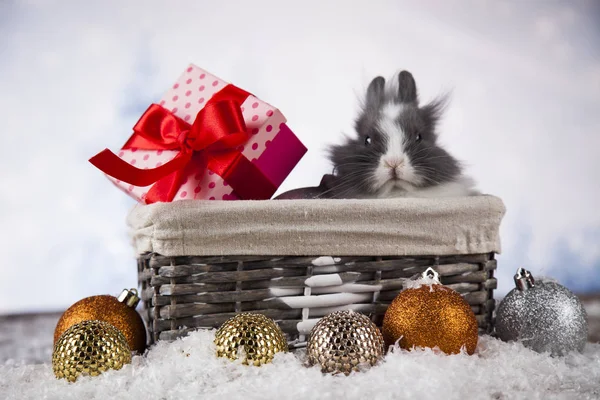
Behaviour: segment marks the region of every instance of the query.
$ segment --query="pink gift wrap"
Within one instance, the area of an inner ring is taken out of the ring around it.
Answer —
[[[256,166],[278,188],[308,150],[286,125],[286,119],[278,109],[250,94],[241,106],[242,114],[250,137],[240,152]],[[190,65],[163,97],[158,104],[190,124],[195,120],[197,114],[205,105],[213,95],[225,87],[228,83],[191,63]],[[186,178],[175,195],[172,201],[193,199],[202,200],[237,200],[241,199],[221,177],[206,168],[201,170],[191,162],[186,168],[185,173]],[[179,151],[160,150],[121,149],[117,155],[133,166],[143,169],[155,168],[174,158]],[[142,204],[146,204],[145,196],[152,185],[141,187],[135,186],[106,175],[117,187]]]

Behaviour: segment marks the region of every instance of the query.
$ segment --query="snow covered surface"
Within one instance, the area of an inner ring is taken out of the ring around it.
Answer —
[[[438,354],[430,350],[398,351],[387,355],[384,362],[374,368],[345,377],[322,375],[318,367],[304,367],[304,351],[278,355],[272,364],[261,367],[250,367],[216,357],[213,343],[214,331],[201,331],[172,343],[161,343],[152,348],[145,357],[136,356],[131,364],[118,371],[111,371],[95,378],[85,377],[72,384],[54,379],[50,364],[0,366],[0,398],[7,399],[166,399],[218,398],[227,399],[313,399],[366,399],[406,398],[421,399],[511,399],[519,398],[538,399],[591,399],[600,397],[600,344],[588,344],[583,354],[572,354],[563,358],[552,358],[547,355],[534,353],[517,344],[507,344],[487,336],[481,338],[476,354],[472,356],[464,354],[450,356]]]
[[[162,342],[153,347],[143,356],[134,357],[133,362],[119,371],[111,371],[95,378],[85,377],[72,384],[55,379],[49,361],[49,348],[56,319],[48,317],[33,329],[31,324],[13,324],[10,333],[2,323],[0,343],[0,399],[190,399],[194,398],[249,399],[386,399],[390,398],[435,399],[600,399],[600,343],[588,343],[583,354],[573,354],[560,358],[535,353],[516,343],[508,344],[487,336],[481,337],[476,353],[472,357],[465,354],[449,356],[427,350],[409,351],[396,351],[387,355],[384,361],[374,368],[347,377],[322,375],[317,367],[309,368],[304,366],[304,350],[277,356],[273,363],[259,368],[246,366],[215,357],[213,343],[214,331],[201,331],[172,343]],[[25,337],[32,342],[27,346],[18,345]],[[12,334],[18,336],[12,343],[8,339]],[[38,348],[34,352],[25,348]]]

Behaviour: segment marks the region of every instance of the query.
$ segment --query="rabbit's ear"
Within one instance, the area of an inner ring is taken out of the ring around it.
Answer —
[[[417,102],[417,90],[415,81],[411,73],[404,70],[399,73],[398,78],[398,101],[401,103],[408,103]]]
[[[446,92],[446,94],[441,95],[427,104],[419,108],[419,113],[422,121],[424,125],[424,130],[431,133],[432,137],[435,137],[435,132],[436,126],[441,117],[449,102],[450,94]]]
[[[368,87],[366,97],[366,108],[370,110],[378,109],[382,104],[384,100],[384,96],[385,80],[383,77],[379,76],[372,80]]]

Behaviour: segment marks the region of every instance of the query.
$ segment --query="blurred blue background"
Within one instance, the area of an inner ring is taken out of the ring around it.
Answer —
[[[452,100],[440,128],[441,140],[453,154],[465,161],[483,191],[503,198],[508,211],[501,228],[503,251],[499,257],[499,297],[513,287],[512,276],[519,266],[556,279],[578,293],[600,291],[600,4],[597,0],[557,1],[430,0],[422,1],[244,1],[65,1],[5,0],[0,3],[0,111],[2,142],[0,149],[0,250],[3,260],[0,266],[0,314],[64,309],[81,298],[102,293],[117,295],[124,287],[136,287],[136,261],[126,232],[125,217],[134,203],[86,161],[106,146],[116,151],[128,137],[135,122],[150,103],[157,101],[190,62],[250,91],[279,108],[309,151],[277,193],[297,187],[317,184],[322,174],[330,172],[323,148],[342,139],[342,132],[350,133],[360,97],[374,75],[390,76],[400,68],[414,73],[423,101],[451,89]]]

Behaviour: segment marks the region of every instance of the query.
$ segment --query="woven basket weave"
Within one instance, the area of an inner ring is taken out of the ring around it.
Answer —
[[[322,210],[305,208],[298,211],[299,218],[307,217],[306,224],[289,214],[294,208],[273,203],[282,210],[263,215],[260,209],[248,209],[238,200],[225,206],[234,208],[222,213],[218,205],[176,204],[184,210],[171,210],[169,205],[152,205],[150,209],[141,209],[132,224],[137,233],[138,275],[151,342],[177,339],[198,328],[218,328],[223,322],[237,313],[247,311],[260,312],[275,320],[286,334],[290,347],[303,347],[311,329],[320,317],[337,310],[350,309],[366,314],[380,327],[388,306],[401,290],[405,281],[432,267],[438,272],[442,283],[462,294],[475,313],[481,333],[492,332],[493,292],[498,283],[494,277],[497,250],[471,254],[404,255],[402,246],[395,255],[380,255],[391,247],[373,248],[373,254],[366,254],[365,247],[355,247],[350,242],[341,247],[346,253],[333,256],[323,251],[339,246],[338,240],[348,242],[347,233],[334,227],[344,216],[352,220],[357,216],[346,216],[349,211],[364,215],[367,211],[352,203],[347,210],[329,208],[327,203]],[[475,248],[498,249],[496,230],[503,213],[501,209],[490,217],[486,213],[472,224],[474,229],[460,223],[470,211],[458,217],[445,235],[457,241],[446,248],[453,249],[457,244],[476,240]],[[388,234],[385,224],[386,215],[380,223],[356,228],[352,235],[359,234],[374,242],[395,240],[408,246],[433,238],[413,239],[402,233],[402,227]],[[285,241],[296,254],[263,254],[271,242]],[[224,219],[233,214],[237,225],[246,227],[247,231],[223,231]],[[235,251],[256,254],[178,255],[184,252],[199,252],[206,248],[207,253]],[[432,215],[440,214],[440,221],[431,221],[432,226],[437,226],[457,212],[449,207],[446,216],[435,209]],[[488,244],[479,233],[482,221],[493,220],[486,229],[491,232]],[[423,228],[416,236],[422,237],[433,229],[415,220],[411,232]],[[283,230],[295,229],[288,237],[278,240],[283,234],[273,227],[277,220]],[[251,225],[257,219],[267,220],[269,229]],[[400,215],[406,226],[412,224],[407,217]],[[325,216],[329,219],[324,225],[317,225]],[[314,207],[299,202],[296,207]],[[372,215],[380,213],[379,202]],[[173,253],[164,256],[159,249]],[[161,232],[161,226],[168,226],[168,230]],[[154,251],[139,251],[152,247]]]
[[[481,331],[490,333],[492,313],[495,305],[493,295],[497,282],[493,275],[496,268],[494,253],[476,255],[425,257],[339,257],[333,269],[331,265],[314,265],[315,257],[291,257],[271,258],[246,256],[218,257],[166,257],[156,254],[145,254],[138,259],[138,270],[151,340],[174,340],[197,328],[217,328],[227,319],[242,311],[256,311],[275,319],[286,335],[291,346],[302,346],[313,324],[310,319],[316,319],[338,309],[352,309],[368,315],[380,327],[386,308],[402,288],[404,279],[424,271],[431,266],[440,274],[442,283],[462,294],[474,311]],[[327,287],[306,287],[305,282],[311,277],[327,277],[328,270],[336,272],[346,286],[347,293],[328,293]],[[319,295],[319,302],[326,301],[328,306],[311,308],[312,296]],[[287,302],[285,298],[305,294],[304,301]]]

